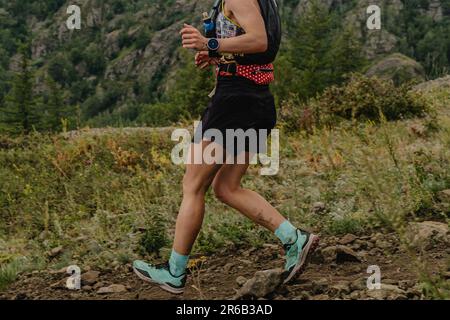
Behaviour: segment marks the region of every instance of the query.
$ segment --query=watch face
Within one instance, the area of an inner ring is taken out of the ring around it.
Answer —
[[[209,39],[208,44],[208,48],[211,50],[216,51],[219,47],[219,41],[216,39]]]

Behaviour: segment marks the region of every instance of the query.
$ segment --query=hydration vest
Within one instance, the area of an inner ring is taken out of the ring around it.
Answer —
[[[281,21],[276,0],[258,0],[262,16],[264,20],[266,32],[268,40],[268,47],[266,51],[261,53],[249,54],[234,55],[235,61],[240,65],[266,65],[272,63],[275,59],[278,53],[280,47],[282,34],[281,25]],[[213,8],[210,14],[210,19],[212,25],[207,32],[207,37],[217,37],[215,32],[216,28],[215,25],[217,17],[223,5],[223,0],[216,0]]]

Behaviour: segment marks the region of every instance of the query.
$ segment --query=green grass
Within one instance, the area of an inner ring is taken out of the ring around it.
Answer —
[[[48,136],[36,133],[26,137],[0,137],[0,238],[0,257],[14,252],[14,256],[28,256],[31,260],[41,258],[41,265],[53,268],[74,262],[81,266],[86,265],[105,266],[160,252],[164,257],[169,251],[176,217],[181,198],[181,180],[185,168],[171,164],[170,152],[173,145],[168,134],[143,130],[131,131],[119,129],[98,135],[84,134],[70,138],[63,136]],[[360,123],[356,126],[345,122],[333,129],[314,129],[312,133],[295,132],[288,135],[282,133],[281,170],[277,176],[263,177],[257,174],[259,168],[251,166],[250,173],[244,180],[245,186],[258,192],[297,225],[320,233],[341,235],[348,233],[362,234],[371,233],[374,228],[397,232],[401,238],[408,223],[416,219],[435,219],[446,222],[449,212],[443,212],[436,195],[439,191],[450,188],[450,117],[448,110],[450,96],[436,93],[432,97],[439,111],[435,121],[437,129],[418,134],[411,128],[418,125],[426,127],[427,118],[396,122]],[[209,192],[206,201],[206,215],[204,225],[194,249],[194,253],[212,253],[228,247],[243,246],[258,246],[275,240],[272,235],[216,200]],[[17,273],[16,264],[2,264],[0,284],[4,286],[14,280]],[[60,244],[65,248],[64,255],[50,259],[46,253]],[[319,201],[325,203],[326,211],[319,213],[313,212],[312,205]]]
[[[0,290],[4,289],[5,288],[10,284],[15,281],[21,269],[20,267],[20,263],[18,260],[14,260],[14,261],[4,264],[0,266]]]

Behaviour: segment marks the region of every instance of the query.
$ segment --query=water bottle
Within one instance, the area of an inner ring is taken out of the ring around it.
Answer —
[[[215,24],[210,15],[206,12],[204,12],[203,15],[203,23],[205,35],[208,38],[213,38],[215,35]]]

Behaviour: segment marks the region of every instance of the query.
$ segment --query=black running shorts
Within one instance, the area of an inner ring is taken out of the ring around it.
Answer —
[[[266,152],[267,137],[270,135],[271,130],[275,127],[277,119],[274,97],[271,93],[268,85],[258,85],[247,79],[239,77],[219,77],[215,94],[203,114],[201,119],[202,131],[202,140],[209,140],[218,142],[226,149],[227,153],[236,156],[243,152],[258,153],[262,153]],[[215,129],[221,132],[223,138],[221,142],[207,134],[212,131],[208,129]],[[241,135],[243,131],[245,134],[245,144],[239,143],[235,135]],[[229,129],[234,130],[234,135],[230,135]],[[199,137],[199,128],[197,131],[197,137]],[[233,145],[230,140],[235,140]],[[254,143],[255,136],[257,143]],[[194,140],[197,144],[200,141]]]

